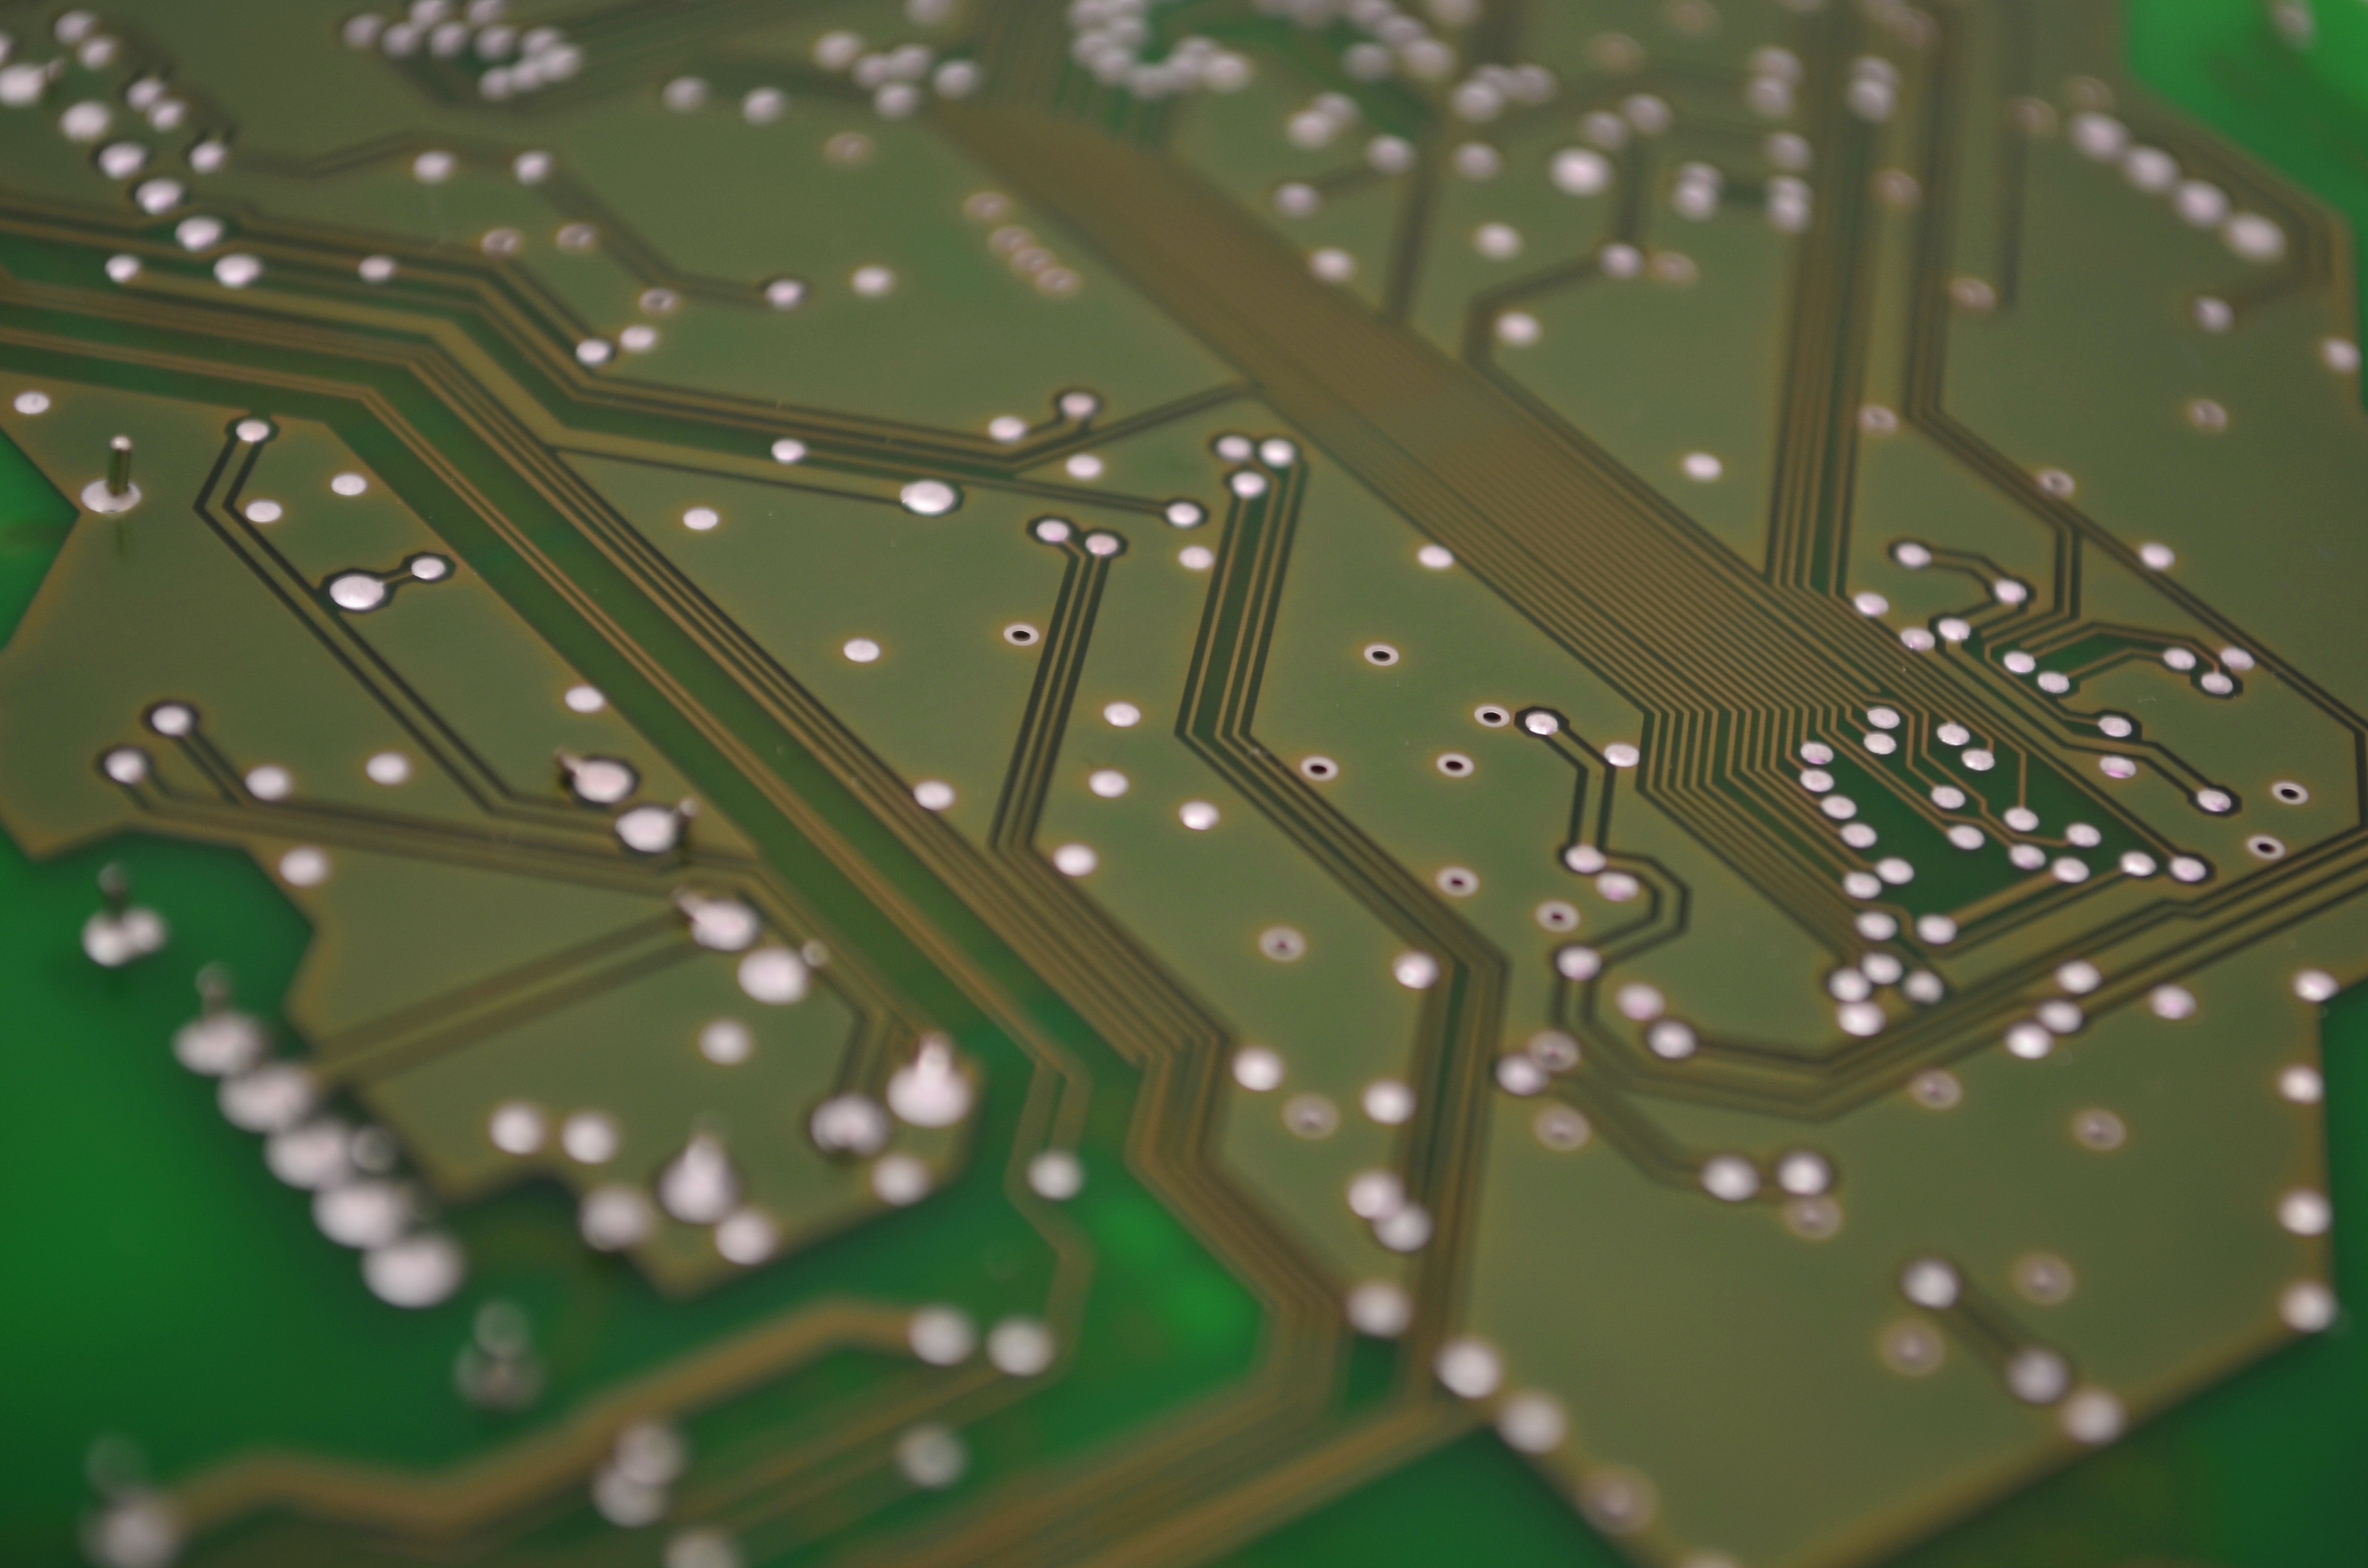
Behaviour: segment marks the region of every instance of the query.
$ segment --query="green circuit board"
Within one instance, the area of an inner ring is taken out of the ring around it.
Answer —
[[[2340,0],[438,0],[120,1],[0,6],[0,1560],[108,1568],[1533,1565],[2281,1568],[2368,1562],[2368,1364],[2344,1220],[2368,1199],[2368,1014],[2340,994],[2368,971],[2368,463],[2351,222],[2368,219],[2368,9]]]

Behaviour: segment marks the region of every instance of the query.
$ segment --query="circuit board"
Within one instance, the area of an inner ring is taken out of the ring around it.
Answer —
[[[10,1301],[1,1318],[0,1557],[115,1568],[1576,1563],[1823,1568],[1898,1562],[2335,1563],[2368,1560],[2368,1380],[2329,1250],[2368,1089],[2321,1053],[2321,1017],[2368,966],[2368,577],[2357,544],[2368,480],[2351,236],[2331,201],[2368,200],[2368,14],[2350,6],[1865,0],[427,0],[120,4],[0,6],[0,1017]],[[2282,1377],[2246,1443],[2285,1489],[2203,1461],[2214,1403]],[[2204,116],[2293,139],[2287,172]]]

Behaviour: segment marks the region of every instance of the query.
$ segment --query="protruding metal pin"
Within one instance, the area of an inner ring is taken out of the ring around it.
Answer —
[[[195,975],[195,985],[200,998],[202,1014],[209,1017],[221,1013],[229,1006],[233,991],[233,980],[227,967],[218,961],[204,964]]]
[[[129,510],[141,500],[141,492],[131,478],[132,440],[126,435],[118,435],[109,441],[107,476],[85,486],[80,498],[85,510],[100,514],[119,514]]]
[[[85,921],[81,938],[85,954],[97,964],[113,970],[162,949],[169,933],[165,920],[153,910],[131,903],[131,880],[128,869],[120,863],[111,863],[101,869],[97,881],[106,907]]]

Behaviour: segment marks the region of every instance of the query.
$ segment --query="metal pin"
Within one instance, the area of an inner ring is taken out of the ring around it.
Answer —
[[[128,869],[120,863],[110,863],[98,872],[98,887],[106,907],[85,921],[81,935],[84,950],[90,960],[104,968],[119,969],[164,947],[169,935],[165,921],[153,910],[131,903],[131,880]]]
[[[224,1011],[228,1006],[233,992],[233,983],[229,970],[220,962],[210,962],[200,968],[195,977],[195,985],[200,998],[202,1015],[211,1017]]]
[[[131,478],[132,442],[128,436],[118,435],[109,441],[108,468],[105,477],[92,482],[81,493],[81,502],[85,510],[103,515],[119,514],[129,510],[141,500],[141,492]]]

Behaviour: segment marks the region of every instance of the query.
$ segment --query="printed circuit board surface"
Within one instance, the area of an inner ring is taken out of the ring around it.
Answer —
[[[345,5],[0,6],[0,452],[12,585],[0,658],[0,811],[28,968],[7,1021],[12,1126],[107,1112],[14,1165],[28,1415],[0,1531],[12,1561],[199,1565],[1386,1562],[1322,1524],[1452,1453],[1550,1501],[1562,1560],[1765,1568],[1883,1562],[2298,1340],[2345,1333],[2331,1263],[2320,1015],[2368,963],[2368,632],[2357,540],[2368,477],[2350,236],[2336,212],[2130,74],[2128,17],[2108,4],[1559,0],[968,0]],[[2368,34],[2294,4],[2239,17],[2277,61]],[[1447,1561],[1491,1530],[1433,1495]]]

